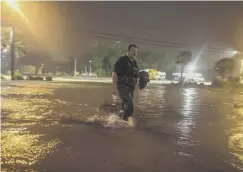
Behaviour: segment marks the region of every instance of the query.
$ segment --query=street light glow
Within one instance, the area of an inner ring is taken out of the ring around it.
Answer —
[[[29,26],[29,21],[27,17],[25,15],[21,10],[20,7],[19,7],[17,2],[19,1],[16,0],[4,0],[5,3],[11,8],[19,14],[25,21]]]
[[[19,7],[16,0],[5,0],[6,4],[8,4],[8,6],[9,6],[13,9],[17,11],[19,11]]]
[[[195,66],[193,65],[189,67],[189,69],[191,72],[195,70]]]
[[[233,56],[238,54],[238,51],[234,50],[236,51],[232,51],[232,54]]]

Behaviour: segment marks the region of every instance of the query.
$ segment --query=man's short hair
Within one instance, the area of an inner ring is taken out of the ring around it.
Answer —
[[[128,51],[133,47],[138,49],[138,47],[134,44],[132,44],[128,46]]]

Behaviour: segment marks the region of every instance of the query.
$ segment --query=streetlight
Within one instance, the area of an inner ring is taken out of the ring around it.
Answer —
[[[91,60],[89,61],[90,65],[90,77],[92,74],[92,64],[91,66],[92,61]]]

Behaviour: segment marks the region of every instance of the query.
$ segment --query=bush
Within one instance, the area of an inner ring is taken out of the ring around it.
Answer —
[[[33,77],[34,76],[27,76],[26,80],[34,80]]]
[[[4,79],[2,80],[7,79],[2,75],[1,75],[1,79]]]
[[[48,81],[52,81],[52,76],[46,76],[45,80]]]
[[[205,84],[203,83],[198,84],[201,86],[205,86]]]
[[[44,80],[44,77],[42,76],[37,76],[36,75],[35,80]]]
[[[201,88],[203,88],[205,86],[204,83],[200,83],[199,86]]]
[[[227,83],[220,77],[217,77],[213,79],[212,82],[212,86],[217,87],[221,87],[225,84]]]
[[[16,71],[14,75],[15,80],[24,80],[24,78],[20,72],[18,71]]]
[[[240,77],[228,77],[228,81],[231,83],[239,83],[240,81]]]
[[[16,75],[18,76],[15,76],[15,80],[24,80],[24,77],[20,75]]]

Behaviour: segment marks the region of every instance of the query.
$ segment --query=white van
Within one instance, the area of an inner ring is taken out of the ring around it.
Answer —
[[[166,73],[164,72],[159,72],[159,74],[154,77],[156,81],[157,80],[166,80]]]

